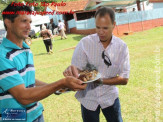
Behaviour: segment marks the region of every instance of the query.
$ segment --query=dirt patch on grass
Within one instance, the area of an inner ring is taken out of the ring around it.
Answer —
[[[75,46],[73,47],[68,48],[61,50],[58,51],[60,52],[67,51],[68,50],[75,49],[77,47]]]

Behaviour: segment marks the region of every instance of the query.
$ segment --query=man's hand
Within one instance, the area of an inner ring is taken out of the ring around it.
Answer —
[[[67,76],[65,79],[64,86],[65,87],[70,89],[74,91],[83,90],[85,89],[87,85],[86,84],[82,84],[84,83],[80,80],[76,78],[71,76]]]
[[[75,78],[79,78],[79,74],[80,70],[76,67],[72,65],[70,65],[63,73],[63,74],[66,78],[66,83],[65,83],[67,86],[69,88],[76,91],[85,89],[87,85],[88,84],[82,84],[84,83],[80,80]],[[71,76],[73,77],[70,77]]]
[[[70,76],[75,76],[73,77],[78,78],[79,76],[79,69],[76,69],[78,68],[72,65],[70,65],[63,73],[63,74],[65,77]]]

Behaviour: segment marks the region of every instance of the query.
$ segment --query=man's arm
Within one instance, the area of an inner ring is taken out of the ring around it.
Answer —
[[[63,81],[64,83],[63,79],[61,82],[52,83],[47,85],[33,87],[31,88],[25,88],[24,84],[19,85],[10,89],[9,90],[9,91],[14,97],[17,101],[24,105],[26,105],[40,100],[47,97],[48,96],[53,93],[57,90],[63,87],[62,84]]]
[[[78,90],[82,90],[86,88],[86,85],[82,85],[83,82],[80,80],[73,77],[67,77],[56,82],[49,84],[44,83],[38,80],[36,80],[36,87],[28,87],[26,88],[24,81],[22,77],[11,60],[7,59],[3,57],[0,57],[0,73],[1,71],[0,78],[0,86],[3,91],[9,91],[10,94],[19,102],[24,105],[26,105],[40,100],[44,98],[45,98],[51,94],[52,94],[57,90],[61,88],[68,88],[75,91]],[[29,84],[27,85],[29,86]]]
[[[59,80],[59,81],[48,84],[44,84],[44,86],[42,81],[42,83],[37,80],[36,83],[42,86],[38,86],[30,88],[25,88],[24,84],[19,85],[12,88],[8,90],[17,101],[24,105],[26,105],[40,100],[45,98],[61,88],[69,88],[76,91],[76,90],[80,90],[85,89],[86,85],[81,85],[82,83],[83,82],[73,77],[66,77],[66,78]]]
[[[124,78],[119,76],[116,77],[104,79],[102,79],[102,84],[111,85],[126,85],[128,82],[128,78]]]

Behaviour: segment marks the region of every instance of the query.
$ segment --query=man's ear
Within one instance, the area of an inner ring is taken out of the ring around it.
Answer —
[[[11,20],[7,19],[5,19],[4,22],[8,29],[9,27],[10,29],[11,24]]]

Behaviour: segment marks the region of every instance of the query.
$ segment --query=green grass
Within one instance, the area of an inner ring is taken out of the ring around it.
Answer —
[[[156,57],[159,56],[160,60],[159,68],[160,66],[160,72],[162,71],[163,62],[161,62],[163,59],[163,38],[162,34],[163,30],[163,27],[159,27],[147,31],[135,33],[132,35],[120,37],[127,43],[130,53],[130,61],[131,67],[130,78],[129,83],[125,86],[119,86],[119,98],[120,96],[122,114],[124,122],[155,122],[156,100],[157,93],[156,90],[156,75],[157,75],[155,71],[157,67],[156,62]],[[50,55],[46,54],[45,47],[41,39],[32,43],[31,49],[34,55],[35,66],[36,70],[36,78],[37,78],[48,83],[59,80],[59,79],[63,78],[62,72],[64,71],[66,67],[70,65],[72,56],[74,50],[73,49],[61,52],[59,51],[61,50],[75,46],[76,46],[79,41],[83,36],[74,34],[70,34],[72,35],[68,35],[68,39],[64,40],[60,40],[57,36],[53,42],[54,54]],[[74,98],[75,92],[71,92],[69,93],[57,96],[56,95],[52,95],[45,99],[41,101],[44,107],[44,116],[45,122],[82,122],[79,102]],[[161,103],[160,109],[161,113],[160,114],[160,120],[163,121],[163,106]],[[160,74],[160,84],[163,88],[163,75]],[[104,117],[101,113],[100,118],[100,122],[106,122]],[[161,53],[157,53],[153,50],[156,50],[156,47],[159,47]],[[161,94],[161,101],[162,103],[163,92],[162,88],[160,92]]]

